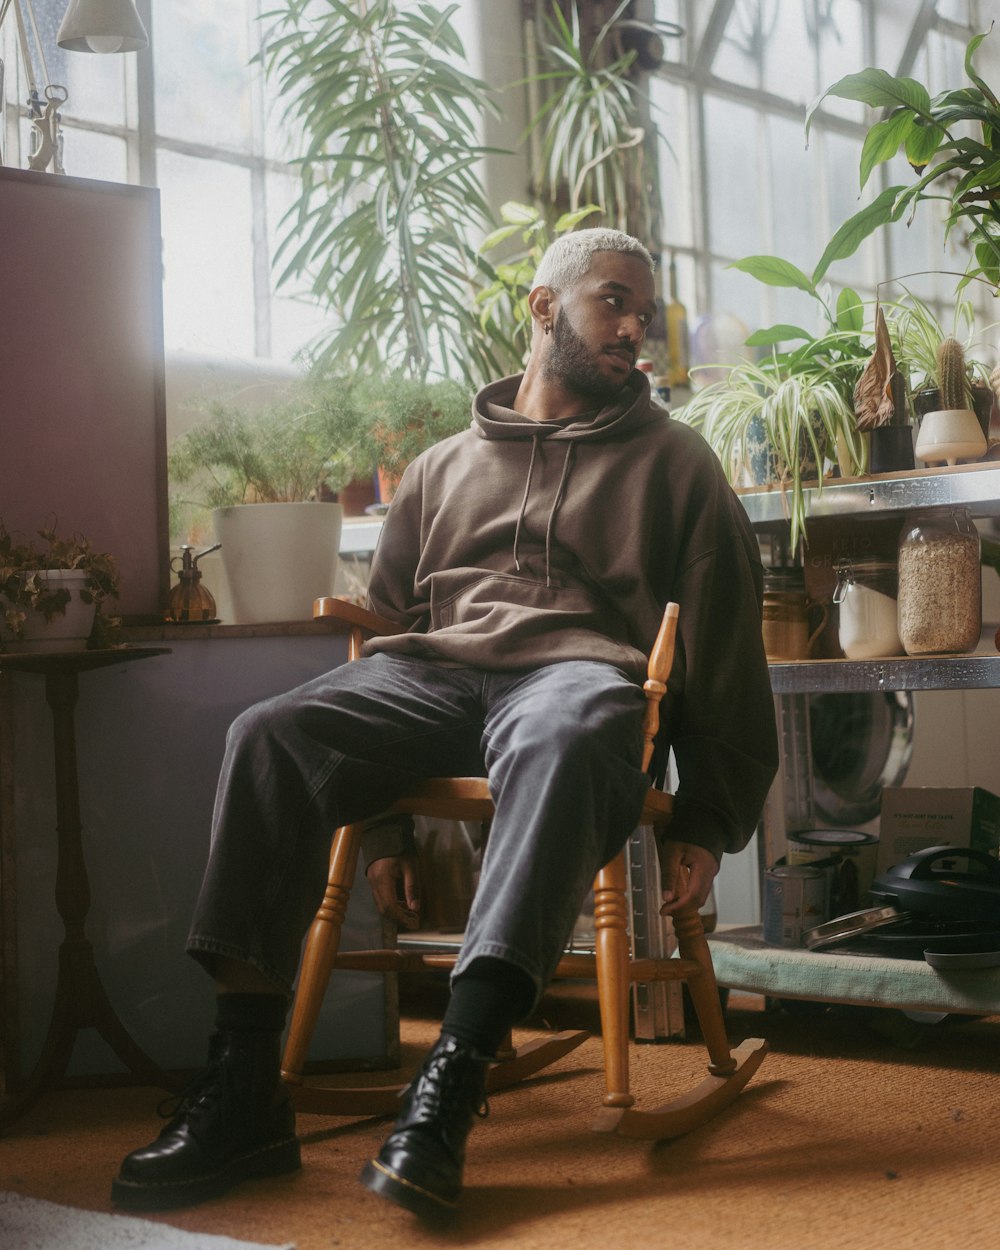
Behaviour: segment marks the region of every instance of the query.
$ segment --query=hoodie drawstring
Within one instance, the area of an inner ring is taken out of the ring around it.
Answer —
[[[518,556],[518,545],[530,490],[533,471],[541,433],[532,438],[532,446],[525,486],[516,522],[513,553],[513,559],[515,571],[520,572],[520,566]]]
[[[551,549],[555,518],[564,496],[575,449],[575,442],[568,442],[561,475],[546,527],[545,540],[545,583],[547,588],[551,586]],[[517,517],[514,537],[513,560],[515,571],[521,571],[518,554],[519,543],[530,491],[538,447],[543,434],[540,432],[532,438],[532,447],[524,490]]]
[[[559,483],[546,528],[545,543],[546,587],[550,587],[551,583],[550,575],[551,571],[551,541],[556,514],[562,500],[569,475],[572,458],[576,446],[575,442],[569,442]]]

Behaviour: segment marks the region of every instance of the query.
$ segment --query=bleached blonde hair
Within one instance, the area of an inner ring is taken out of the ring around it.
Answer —
[[[655,264],[649,252],[639,240],[621,231],[607,228],[590,228],[565,234],[554,241],[543,255],[535,274],[533,286],[546,286],[555,291],[561,291],[579,281],[590,270],[594,253],[607,251],[618,252],[638,257],[655,273]]]

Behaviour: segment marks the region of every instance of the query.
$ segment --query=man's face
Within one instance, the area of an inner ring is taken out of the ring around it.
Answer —
[[[543,365],[543,375],[575,395],[611,403],[619,396],[636,361],[638,351],[656,311],[653,275],[641,258],[618,252],[598,252],[593,256],[590,270],[578,283],[558,294],[551,343]]]

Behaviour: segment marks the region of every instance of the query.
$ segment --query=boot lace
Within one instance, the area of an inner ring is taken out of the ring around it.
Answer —
[[[456,1072],[454,1058],[445,1053],[431,1057],[414,1084],[409,1101],[409,1123],[432,1121],[451,1121],[455,1116],[468,1111],[470,1096],[477,1096],[471,1114],[482,1119],[487,1118],[490,1110],[485,1090],[479,1088],[482,1082],[482,1061],[474,1058],[464,1072]]]
[[[224,1117],[235,1104],[232,1065],[225,1062],[213,1046],[206,1066],[195,1074],[182,1090],[162,1100],[157,1107],[157,1114],[163,1119],[172,1120],[178,1117],[186,1117],[193,1129],[198,1120],[220,1108]]]

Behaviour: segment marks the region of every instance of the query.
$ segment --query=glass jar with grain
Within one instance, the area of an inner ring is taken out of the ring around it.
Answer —
[[[908,655],[921,655],[970,652],[978,645],[982,627],[980,549],[979,535],[966,508],[940,508],[908,514],[900,537],[898,567],[898,628],[900,640]]]

